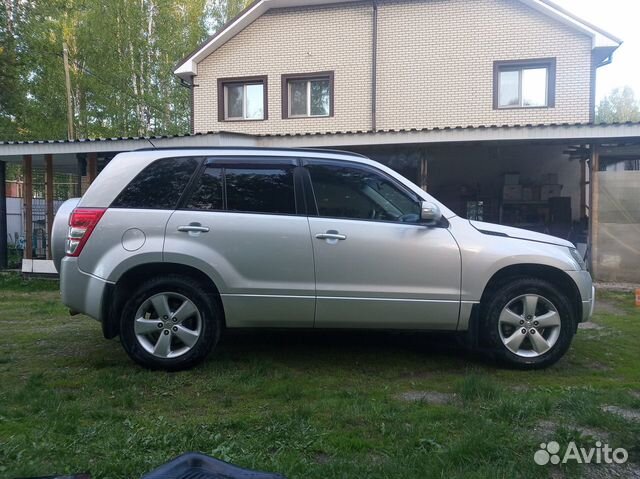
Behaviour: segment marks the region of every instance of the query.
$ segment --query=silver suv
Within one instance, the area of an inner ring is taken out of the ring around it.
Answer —
[[[591,277],[574,246],[563,239],[518,229],[462,219],[398,173],[367,158],[350,153],[316,150],[226,148],[222,149],[143,150],[115,156],[81,199],[68,200],[59,210],[53,226],[54,259],[60,273],[62,301],[75,313],[81,312],[100,321],[105,338],[119,337],[130,358],[146,367],[177,370],[198,364],[216,346],[223,328],[332,328],[461,331],[472,346],[520,367],[543,367],[555,363],[568,349],[578,324],[592,315],[594,296]]]

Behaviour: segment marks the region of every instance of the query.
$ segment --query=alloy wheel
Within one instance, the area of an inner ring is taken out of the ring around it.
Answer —
[[[500,337],[505,347],[510,351],[520,357],[533,358],[544,354],[554,347],[560,335],[561,323],[560,314],[551,301],[538,294],[526,294],[514,298],[504,307],[499,316],[498,325]]]
[[[142,302],[135,315],[134,330],[138,343],[149,353],[157,357],[165,359],[175,358],[184,355],[194,347],[202,333],[202,318],[200,312],[194,303],[185,296],[174,292],[162,292],[154,295]]]

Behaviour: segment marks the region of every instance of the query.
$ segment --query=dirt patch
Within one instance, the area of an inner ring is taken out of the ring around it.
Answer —
[[[611,302],[601,299],[597,299],[594,312],[597,314],[607,314],[620,316],[625,314],[625,311],[615,304]]]
[[[331,456],[328,455],[323,453],[318,453],[314,455],[314,461],[319,464],[324,465],[329,464],[332,460]]]
[[[454,394],[429,391],[408,391],[398,395],[397,398],[403,401],[410,402],[423,402],[436,405],[445,405],[454,403],[456,398]]]
[[[578,328],[582,330],[600,330],[604,327],[596,323],[590,321],[588,322],[579,323]]]
[[[640,479],[640,467],[634,463],[618,464],[613,463],[611,464],[590,464],[585,466],[583,478],[588,479],[608,479],[613,478],[636,479]]]
[[[558,424],[553,421],[543,420],[539,422],[534,426],[534,431],[537,437],[541,439],[547,439],[551,437],[555,434],[556,429],[558,428]]]
[[[580,432],[581,436],[588,436],[593,438],[597,440],[605,441],[609,439],[610,435],[608,432],[600,429],[591,428],[587,427],[576,427],[575,429]]]
[[[596,282],[595,285],[597,290],[610,291],[632,292],[636,290],[635,289],[640,287],[640,285],[631,283],[615,282]]]
[[[608,405],[610,406],[603,406],[602,409],[603,411],[614,414],[620,416],[625,419],[633,421],[640,422],[640,411],[630,410],[632,409],[626,409],[616,406]]]
[[[601,371],[611,371],[612,368],[600,362],[595,361],[588,364],[588,368],[592,370]]]
[[[553,421],[545,420],[538,422],[534,428],[535,436],[541,440],[548,440],[554,435],[559,426],[559,424]],[[586,436],[591,437],[597,440],[606,440],[609,438],[610,434],[606,431],[599,429],[592,428],[573,425],[564,425],[568,428],[579,432],[581,436]]]

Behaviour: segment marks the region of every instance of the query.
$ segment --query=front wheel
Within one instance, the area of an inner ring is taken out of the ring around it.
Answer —
[[[575,316],[568,300],[552,283],[534,278],[522,278],[508,283],[499,288],[490,300],[485,311],[485,330],[491,345],[500,359],[514,366],[527,369],[534,369],[547,367],[558,361],[569,348],[576,329]]]
[[[200,284],[189,277],[174,275],[169,275],[164,277],[151,279],[140,286],[126,303],[123,309],[120,327],[122,344],[126,352],[134,361],[148,368],[175,371],[190,368],[203,360],[218,342],[221,326],[221,313],[216,300],[212,295],[205,292]]]

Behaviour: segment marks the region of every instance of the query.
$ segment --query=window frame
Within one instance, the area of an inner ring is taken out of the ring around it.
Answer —
[[[308,216],[322,218],[349,221],[359,221],[390,224],[402,226],[425,227],[425,225],[419,221],[414,223],[385,220],[361,218],[351,218],[332,216],[324,216],[320,215],[317,198],[308,166],[329,166],[360,169],[371,172],[380,176],[399,189],[398,190],[407,195],[411,200],[416,202],[420,209],[422,198],[401,182],[376,167],[362,163],[344,160],[335,160],[318,158],[316,159],[303,159],[302,164],[305,175],[305,192],[307,204]],[[447,227],[449,223],[441,225]]]
[[[219,78],[217,81],[218,97],[218,121],[223,122],[251,122],[264,121],[268,120],[268,78],[265,74],[260,76]],[[263,85],[263,118],[245,118],[246,114],[246,87],[250,85],[257,85],[259,84]],[[243,118],[232,117],[230,119],[227,115],[227,88],[233,85],[243,85]]]
[[[493,67],[493,110],[513,110],[554,108],[555,104],[556,96],[555,92],[556,88],[556,57],[519,60],[495,61]],[[546,105],[542,106],[523,106],[522,85],[522,70],[535,69],[539,69],[544,67],[547,71],[546,98]],[[500,106],[500,74],[503,72],[512,72],[519,71],[519,104],[511,106]]]
[[[292,74],[284,74],[281,76],[282,96],[282,119],[317,119],[330,118],[334,116],[335,78],[334,71],[323,71],[323,72]],[[329,80],[329,115],[311,115],[311,82],[314,80]],[[307,101],[308,115],[290,115],[290,81],[307,81]]]

